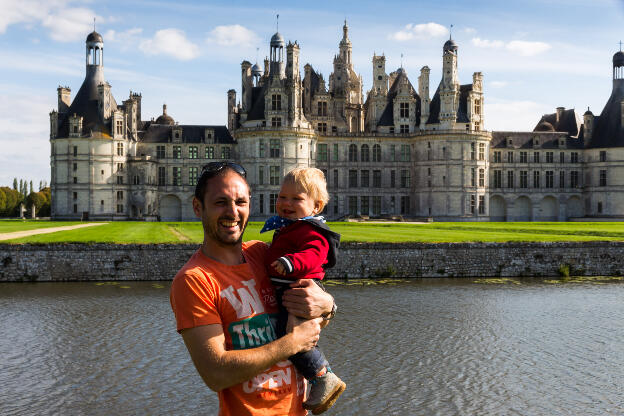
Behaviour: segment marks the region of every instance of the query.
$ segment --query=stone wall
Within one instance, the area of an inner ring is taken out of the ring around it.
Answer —
[[[431,244],[343,243],[337,265],[328,271],[327,277],[339,279],[347,278],[426,277],[506,277],[529,276],[558,276],[561,265],[568,266],[572,275],[624,275],[624,242],[515,243],[455,243]],[[0,282],[21,281],[84,281],[107,280],[170,280],[199,246],[188,244],[138,245],[90,244],[12,245],[0,244]]]

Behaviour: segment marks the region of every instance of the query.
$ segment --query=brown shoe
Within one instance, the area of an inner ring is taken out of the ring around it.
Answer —
[[[311,386],[310,393],[307,400],[303,403],[303,407],[308,410],[311,410],[312,414],[317,415],[323,413],[331,407],[346,388],[346,384],[332,372],[328,372],[310,382]]]

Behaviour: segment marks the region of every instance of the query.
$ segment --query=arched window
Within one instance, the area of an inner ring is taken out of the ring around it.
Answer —
[[[350,162],[357,162],[357,147],[355,144],[351,144],[349,147],[348,158]]]
[[[373,162],[381,162],[381,148],[379,144],[375,144],[374,146],[373,144]]]
[[[369,162],[370,159],[369,154],[369,146],[365,144],[361,146],[361,161],[364,162]]]

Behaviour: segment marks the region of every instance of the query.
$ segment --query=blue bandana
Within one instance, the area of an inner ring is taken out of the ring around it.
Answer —
[[[267,219],[264,225],[260,232],[261,233],[282,228],[293,223],[298,220],[294,220],[278,216],[274,216]],[[315,218],[323,222],[326,222],[322,216],[307,216],[300,219],[303,220],[311,218]]]

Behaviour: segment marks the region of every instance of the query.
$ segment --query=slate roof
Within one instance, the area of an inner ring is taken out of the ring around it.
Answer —
[[[398,93],[398,90],[403,79],[407,79],[408,86],[412,92],[412,96],[416,99],[416,127],[420,124],[421,107],[420,98],[415,89],[409,80],[407,74],[404,70],[400,69],[398,74],[388,92],[387,97],[387,103],[377,125],[378,126],[394,126],[393,110],[394,100]]]
[[[233,144],[235,142],[226,126],[204,125],[162,125],[151,122],[147,122],[140,137],[141,142],[146,143],[170,143],[172,136],[172,132],[174,128],[182,128],[182,136],[181,141],[184,143],[205,143],[205,129],[211,129],[214,131],[213,142],[219,144]]]
[[[547,114],[543,116],[533,130],[534,132],[543,131],[549,131],[566,132],[573,137],[578,137],[580,130],[581,123],[576,114],[574,109],[563,110],[560,120],[557,120],[557,113]],[[549,129],[551,125],[554,130]]]
[[[460,95],[456,121],[462,123],[468,123],[469,121],[467,113],[467,107],[468,97],[473,88],[472,84],[460,85]],[[440,122],[439,118],[440,106],[440,91],[441,81],[430,102],[430,110],[429,117],[426,124],[436,124]]]
[[[594,117],[594,130],[590,141],[588,147],[592,148],[615,147],[624,147],[624,129],[622,126],[621,101],[624,100],[624,80],[614,80],[614,84],[611,96],[607,102],[599,117]]]
[[[536,151],[542,149],[560,149],[558,142],[565,133],[566,149],[580,149],[584,148],[582,139],[571,137],[565,132],[520,132],[498,131],[493,131],[490,148],[508,148],[534,150],[533,138],[537,136],[540,140],[539,146],[535,148]],[[507,138],[511,138],[513,142],[513,147],[507,147]]]
[[[249,109],[247,120],[261,120],[265,118],[265,94],[267,82],[263,86],[259,87],[252,87],[252,103],[250,111]]]

